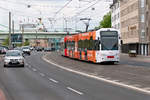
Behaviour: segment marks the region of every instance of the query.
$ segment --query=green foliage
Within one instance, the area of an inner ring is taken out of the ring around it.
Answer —
[[[22,46],[22,42],[21,44],[16,44],[17,47],[21,47]]]
[[[102,28],[111,28],[111,12],[110,12],[105,15],[104,16],[102,21],[101,21],[99,26],[94,28],[96,29],[95,30]]]
[[[8,37],[3,41],[2,45],[7,46],[9,46],[9,37]]]
[[[99,25],[98,27],[95,27],[95,31],[96,30],[100,29]]]
[[[30,43],[28,39],[26,39],[24,43],[24,46],[26,46],[30,45]]]
[[[100,28],[111,28],[111,13],[110,12],[108,13],[104,16],[102,21],[100,23]]]

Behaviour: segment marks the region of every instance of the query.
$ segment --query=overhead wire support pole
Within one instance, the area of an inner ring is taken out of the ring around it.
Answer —
[[[14,26],[14,20],[12,20],[12,32],[14,35],[14,29],[15,31]]]
[[[11,48],[11,12],[9,12],[9,48]]]

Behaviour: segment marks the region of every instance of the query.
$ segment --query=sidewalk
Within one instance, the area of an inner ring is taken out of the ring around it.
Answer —
[[[108,64],[109,65],[96,64],[82,61],[76,60],[61,56],[60,54],[56,52],[51,52],[53,53],[47,53],[45,57],[46,59],[51,61],[57,64],[73,70],[85,73],[96,76],[100,77],[104,77],[106,79],[114,80],[119,82],[134,86],[136,86],[140,88],[143,88],[150,89],[150,67],[146,67],[138,66],[123,64],[112,65]],[[125,54],[121,54],[121,58],[128,59],[128,60],[131,59],[137,61],[140,59],[144,59],[143,58],[138,56],[137,58],[133,58],[127,57],[129,56]],[[149,59],[149,57],[144,58],[145,60]]]
[[[131,60],[137,61],[150,63],[150,56],[137,55],[137,57],[129,57],[129,55],[124,53],[121,53],[120,55],[121,59],[125,58],[125,57]]]

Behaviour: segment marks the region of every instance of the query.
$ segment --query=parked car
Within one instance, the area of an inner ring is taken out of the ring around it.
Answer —
[[[53,50],[50,48],[44,48],[45,53],[46,52],[49,52]]]
[[[35,49],[32,47],[30,47],[30,50],[33,51]]]
[[[22,54],[19,50],[8,50],[6,53],[5,57],[4,55],[4,67],[8,67],[13,66],[15,67],[20,66],[24,67],[24,58]]]
[[[44,49],[41,47],[36,47],[36,51],[42,51]]]
[[[55,51],[57,49],[53,48],[52,47],[52,51]]]
[[[23,46],[22,49],[25,55],[26,54],[31,55],[31,51],[29,46]]]
[[[6,53],[8,49],[4,47],[0,47],[0,54],[6,54]]]

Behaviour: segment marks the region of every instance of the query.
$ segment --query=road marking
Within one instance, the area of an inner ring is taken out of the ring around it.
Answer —
[[[32,69],[34,72],[37,71],[35,68],[32,68]]]
[[[28,66],[27,62],[26,65],[27,66]]]
[[[70,87],[67,87],[67,89],[76,93],[80,95],[83,95],[83,93]]]
[[[55,83],[57,83],[59,82],[51,78],[48,78],[49,80]]]
[[[45,75],[46,74],[40,73],[39,73],[43,78]]]
[[[112,81],[114,80],[107,80],[107,79],[96,76],[90,75],[86,73],[81,72],[70,69],[63,66],[57,64],[49,60],[47,60],[43,55],[43,60],[44,60],[49,63],[60,68],[65,70],[71,72],[84,76],[92,78],[105,82],[109,83],[122,87],[134,90],[144,93],[148,94],[149,95],[150,95],[150,91],[137,87],[131,85],[127,85],[123,83]]]

